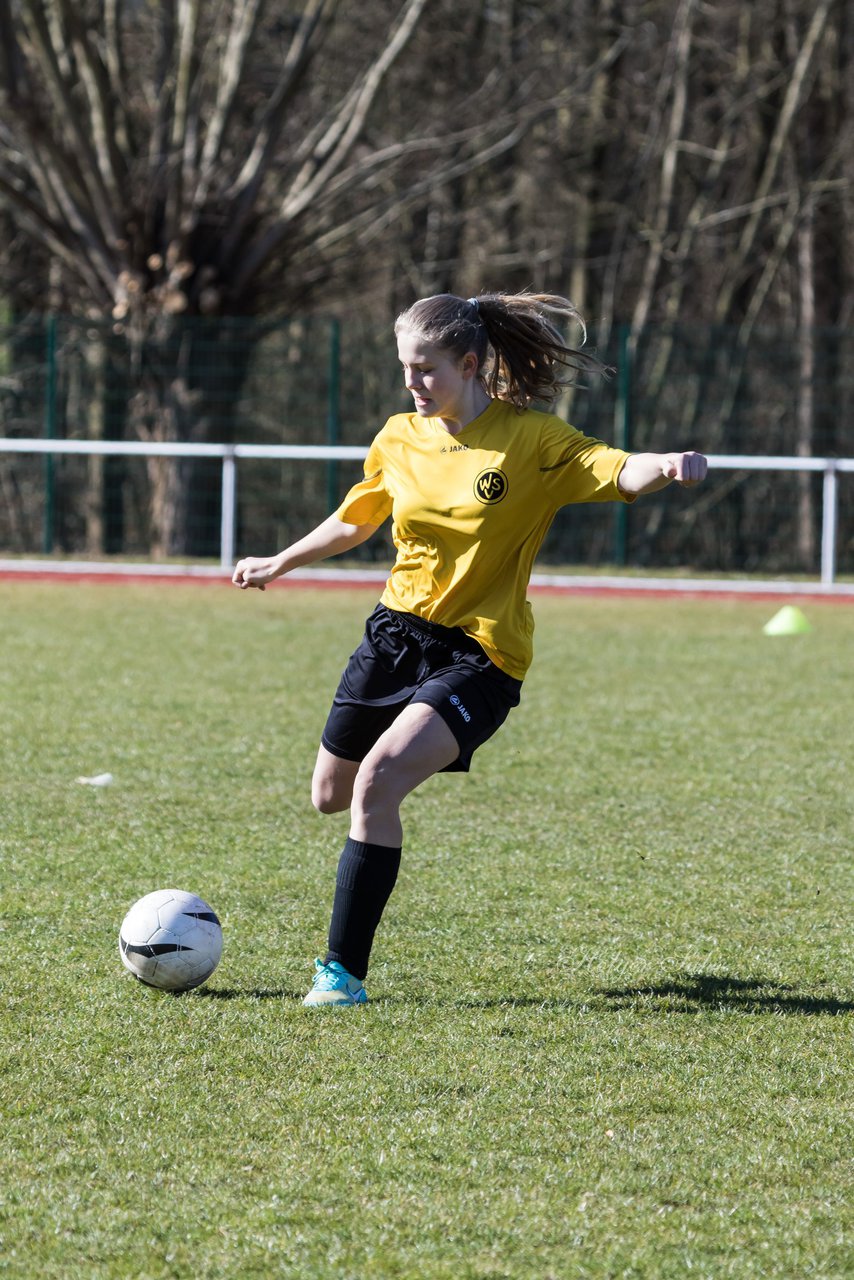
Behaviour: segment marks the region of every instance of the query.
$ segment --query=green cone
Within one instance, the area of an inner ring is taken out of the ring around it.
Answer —
[[[797,606],[789,605],[783,607],[763,626],[764,635],[777,636],[804,634],[811,631],[811,626],[804,614]]]

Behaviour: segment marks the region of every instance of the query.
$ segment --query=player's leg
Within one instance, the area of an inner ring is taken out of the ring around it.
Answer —
[[[306,998],[306,1005],[353,1005],[366,1001],[362,980],[366,974],[375,933],[397,878],[401,857],[400,806],[406,797],[430,776],[452,764],[459,754],[459,745],[447,724],[434,709],[420,702],[405,708],[372,748],[358,770],[353,789],[351,808],[351,831],[339,861],[326,958],[319,965],[314,987]]]
[[[312,780],[311,794],[312,804],[322,814],[332,814],[342,812],[350,807],[355,779],[360,767],[360,762],[344,759],[331,753],[321,744],[319,748]]]
[[[361,642],[350,658],[337,688],[323,732],[312,781],[312,802],[319,812],[327,814],[341,812],[350,807],[354,782],[363,760],[410,700],[417,687],[420,651],[405,632],[398,616],[383,606],[378,606],[366,622],[366,630]]]
[[[392,847],[400,845],[402,838],[400,807],[404,799],[424,781],[453,762],[460,753],[460,745],[446,722],[431,706],[418,702],[405,707],[364,759],[356,774],[352,794],[350,836],[356,840]]]
[[[351,830],[339,863],[326,961],[318,963],[318,974],[306,1004],[362,1004],[366,998],[361,980],[366,974],[374,934],[397,877],[401,854],[400,808],[404,799],[432,774],[441,771],[468,771],[473,752],[493,734],[519,700],[520,682],[499,671],[476,644],[457,631],[414,623],[380,606],[368,621],[365,639],[350,661],[337,691],[324,734],[316,772],[315,803],[325,812],[341,811],[350,796]]]

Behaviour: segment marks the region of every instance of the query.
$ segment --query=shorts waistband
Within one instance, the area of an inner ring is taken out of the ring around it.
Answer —
[[[378,606],[378,608],[386,610],[389,615],[411,629],[439,639],[465,641],[480,651],[481,647],[477,641],[460,627],[449,627],[429,620],[408,612],[392,609],[385,605]]]

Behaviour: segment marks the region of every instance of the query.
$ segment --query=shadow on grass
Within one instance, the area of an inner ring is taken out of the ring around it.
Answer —
[[[475,1009],[522,1008],[567,1009],[578,1002],[568,997],[559,999],[543,997],[517,997],[478,999],[474,997],[457,999],[448,1002],[435,998],[426,999],[405,994],[391,994],[374,996],[367,1006],[410,1006],[414,1004],[450,1004],[454,1007]],[[218,988],[204,987],[188,992],[170,993],[177,996],[191,995],[196,999],[205,999],[225,1001],[238,1000],[273,1000],[302,1002],[305,992],[283,988]]]
[[[204,987],[194,993],[197,998],[202,998],[226,1001],[231,1000],[302,1000],[305,994],[305,990],[299,991],[282,988],[218,988]]]
[[[671,981],[636,987],[599,989],[594,993],[613,1008],[636,1008],[667,1012],[697,1012],[707,1009],[735,1009],[746,1012],[809,1016],[854,1013],[854,1002],[817,996],[787,984],[778,984],[760,979],[741,979],[724,975],[698,974],[684,974]]]
[[[578,1000],[568,997],[559,998],[540,996],[529,997],[500,997],[484,999],[473,998],[459,998],[448,1002],[455,1008],[490,1010],[495,1009],[516,1009],[537,1008],[548,1010],[575,1008],[579,1004]]]
[[[680,974],[671,981],[623,988],[599,988],[592,992],[593,1001],[568,997],[559,998],[539,996],[479,998],[458,998],[449,1002],[454,1008],[487,1010],[500,1009],[532,1009],[556,1010],[591,1005],[613,1009],[634,1009],[640,1012],[695,1013],[712,1009],[731,1009],[754,1014],[778,1014],[808,1016],[832,1016],[854,1012],[854,1002],[817,996],[789,985],[758,979],[742,979],[726,975]],[[270,1000],[302,1002],[304,992],[285,988],[226,988],[204,987],[192,993],[195,998],[218,1000]],[[375,1005],[390,1006],[438,1002],[389,993],[370,1002]]]

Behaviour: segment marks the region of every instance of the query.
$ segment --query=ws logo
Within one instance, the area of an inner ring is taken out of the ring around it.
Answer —
[[[508,481],[504,472],[497,468],[487,468],[476,477],[473,488],[476,499],[484,505],[494,505],[498,503],[506,496],[508,489]]]

